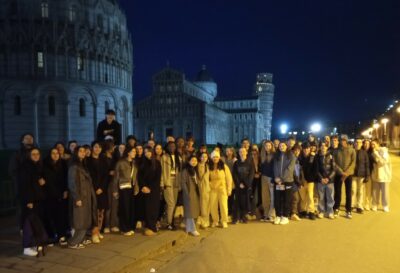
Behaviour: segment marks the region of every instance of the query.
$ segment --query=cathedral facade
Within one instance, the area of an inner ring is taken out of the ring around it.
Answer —
[[[115,109],[117,119],[122,125],[122,137],[133,132],[132,72],[133,68],[131,36],[127,28],[126,16],[120,8],[116,0],[0,0],[0,85],[0,148],[14,148],[19,146],[19,136],[27,131],[33,133],[39,147],[50,147],[57,141],[76,140],[80,143],[89,143],[94,139],[97,123],[104,119],[106,109]]]
[[[247,97],[226,99],[217,97],[217,84],[210,75],[204,65],[193,81],[188,80],[183,72],[167,67],[154,75],[152,80],[153,90],[151,96],[137,102],[134,112],[136,136],[143,141],[153,134],[155,139],[159,141],[164,141],[168,135],[187,137],[193,136],[198,143],[215,144],[219,142],[225,144],[238,144],[243,138],[248,137],[252,142],[259,143],[265,139],[270,139],[273,106],[274,88],[272,81],[272,74],[266,73],[259,73],[256,78],[254,89]]]

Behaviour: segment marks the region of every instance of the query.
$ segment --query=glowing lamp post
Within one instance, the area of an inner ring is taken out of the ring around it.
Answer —
[[[280,130],[281,134],[285,135],[287,133],[288,129],[288,125],[287,124],[283,124],[280,126]]]
[[[375,130],[375,132],[376,138],[380,138],[378,136],[378,130],[380,126],[378,123],[374,123],[373,126],[373,127]]]
[[[386,143],[387,139],[387,124],[389,121],[389,119],[388,118],[384,118],[381,120],[381,124],[382,123],[384,127],[384,132],[383,130],[384,134],[383,139]]]
[[[321,131],[322,127],[320,123],[316,123],[312,124],[310,128],[311,130],[311,132],[315,133],[319,133]]]

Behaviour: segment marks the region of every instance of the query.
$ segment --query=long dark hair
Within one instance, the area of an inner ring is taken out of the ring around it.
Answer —
[[[225,164],[221,159],[221,157],[219,161],[217,164],[217,170],[225,170]],[[209,167],[212,172],[214,169],[214,163],[212,157],[210,161],[209,159]]]
[[[192,158],[196,158],[198,160],[196,156],[195,155],[191,155],[188,159],[186,163],[185,168],[188,172],[191,177],[192,175],[192,177],[196,175],[199,176],[198,171],[198,166],[194,167],[190,165],[190,161]]]
[[[153,148],[150,147],[152,146],[146,146],[144,147],[143,156],[143,160],[142,165],[144,166],[146,164],[150,164],[152,170],[156,170],[156,167],[157,161],[155,157],[155,153]],[[146,150],[150,151],[152,153],[152,157],[149,159],[145,156]]]
[[[81,161],[78,156],[78,153],[81,148],[84,148],[84,146],[77,146],[74,151],[71,158],[70,165],[71,166],[77,165],[78,166],[82,167],[86,169],[86,162],[85,158]]]
[[[165,150],[168,155],[169,155],[171,163],[173,162],[172,159],[172,155],[169,149],[169,145],[171,145],[171,144],[175,145],[175,150],[174,154],[175,158],[175,167],[177,167],[180,172],[181,168],[180,156],[177,150],[177,146],[175,142],[168,142],[167,147]],[[171,166],[172,168],[172,163]]]

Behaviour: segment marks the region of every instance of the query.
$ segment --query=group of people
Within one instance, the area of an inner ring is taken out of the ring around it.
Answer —
[[[243,139],[240,148],[216,146],[210,152],[205,144],[195,149],[193,137],[188,139],[168,137],[164,146],[151,139],[141,144],[134,136],[128,136],[124,144],[117,139],[118,126],[110,113],[99,127],[97,140],[88,145],[80,145],[75,141],[70,141],[66,147],[60,142],[55,144],[44,159],[40,149],[36,147],[33,134],[24,134],[21,139],[21,148],[10,162],[10,172],[16,183],[21,211],[20,226],[23,236],[24,255],[36,256],[48,244],[58,243],[73,249],[80,249],[91,243],[99,243],[105,234],[112,232],[131,237],[140,226],[145,236],[153,236],[162,228],[173,231],[182,226],[192,236],[199,236],[198,228],[218,227],[227,228],[229,224],[246,223],[257,218],[261,221],[284,225],[293,220],[324,218],[335,219],[339,214],[343,183],[345,187],[345,216],[350,219],[354,210],[361,214],[366,210],[376,211],[381,202],[384,212],[389,212],[389,183],[391,179],[391,163],[387,148],[381,147],[379,141],[357,138],[352,146],[346,135],[327,137],[319,141],[312,135],[302,144],[293,138],[283,141],[264,141],[261,145],[251,144],[248,138]],[[183,207],[183,220],[178,226],[176,215],[179,207]]]

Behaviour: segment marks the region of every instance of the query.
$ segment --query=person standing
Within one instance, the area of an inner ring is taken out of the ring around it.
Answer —
[[[292,152],[288,148],[286,142],[281,142],[279,145],[279,151],[276,155],[274,162],[274,171],[275,193],[275,204],[276,216],[274,224],[279,224],[284,225],[289,223],[289,217],[291,213],[292,197],[292,186],[293,188],[296,159]]]
[[[261,195],[263,211],[263,214],[260,221],[266,221],[275,219],[274,198],[274,194],[273,171],[273,165],[275,153],[275,149],[273,143],[270,141],[265,141],[261,149]]]
[[[320,152],[316,160],[317,162],[317,167],[318,183],[317,185],[320,198],[319,199],[318,212],[319,210],[318,218],[323,218],[325,213],[329,219],[334,219],[333,209],[334,203],[334,190],[335,166],[335,162],[333,157],[328,150],[329,146],[326,142],[322,142],[320,146]]]
[[[68,171],[66,161],[61,158],[61,156],[56,148],[52,148],[49,155],[45,160],[43,166],[43,177],[46,182],[44,188],[46,196],[46,199],[44,203],[45,213],[45,221],[46,229],[50,239],[57,239],[61,246],[67,245],[66,238],[66,234],[68,226],[68,186],[67,175]]]
[[[164,198],[166,202],[167,218],[167,230],[175,230],[174,219],[174,213],[177,202],[178,194],[180,187],[179,175],[182,168],[182,159],[179,155],[176,149],[176,144],[173,142],[168,142],[166,152],[161,159],[162,172],[161,181],[160,185],[163,190]]]
[[[114,110],[110,109],[106,111],[106,118],[98,124],[97,131],[97,140],[100,141],[104,141],[110,139],[112,139],[117,146],[121,143],[121,125],[116,120],[116,115]]]
[[[87,230],[91,228],[93,224],[97,225],[97,209],[96,198],[90,175],[86,167],[84,162],[86,155],[85,156],[86,151],[83,147],[77,146],[68,171],[68,184],[70,195],[70,199],[72,206],[72,228],[74,229],[73,236],[68,241],[68,247],[74,249],[79,249],[84,248],[84,244],[82,244],[85,238]]]
[[[357,213],[363,214],[364,209],[365,185],[369,181],[370,174],[370,165],[368,152],[363,149],[363,141],[361,138],[357,138],[354,144],[355,149],[356,153],[356,159],[354,175],[352,179],[352,203],[356,208]]]
[[[255,170],[253,162],[247,159],[247,150],[244,148],[239,148],[239,159],[234,163],[232,175],[236,190],[235,189],[233,218],[232,223],[236,224],[238,220],[243,223],[247,223],[246,213],[247,213],[249,209],[248,204],[249,197],[252,193],[252,184],[254,180]]]
[[[217,227],[221,218],[222,228],[228,228],[228,196],[230,196],[232,192],[232,176],[230,171],[227,165],[221,160],[220,153],[216,151],[211,152],[210,173],[210,209],[213,222],[212,227]],[[219,215],[218,208],[220,212],[221,217]]]
[[[146,146],[144,150],[144,158],[138,172],[139,197],[143,199],[143,208],[144,214],[143,221],[144,219],[145,228],[144,235],[148,236],[152,236],[156,234],[158,230],[157,227],[157,221],[159,213],[160,203],[160,187],[162,170],[160,161],[156,159],[154,151],[150,146]]]
[[[195,219],[200,216],[200,193],[199,184],[200,180],[197,167],[198,161],[194,154],[188,157],[188,161],[186,165],[181,174],[181,184],[183,199],[184,212],[185,224],[186,232],[194,236],[198,236],[200,235],[196,228]]]
[[[369,211],[371,207],[372,201],[372,180],[370,177],[367,182],[365,184],[365,190],[364,209],[367,211]],[[369,160],[370,174],[372,173],[372,171],[374,163],[374,159],[372,156],[371,140],[367,139],[366,138],[363,142],[363,149],[367,152]]]
[[[225,149],[225,156],[223,159],[224,163],[228,166],[232,174],[233,170],[233,166],[236,160],[237,160],[235,148],[231,146],[230,146]],[[235,186],[233,182],[232,189],[232,193],[228,198],[228,212],[229,218],[228,216],[228,221],[231,221],[232,219],[231,215],[232,217],[234,202],[234,198]]]
[[[200,214],[199,221],[202,228],[205,229],[209,227],[210,211],[210,190],[209,173],[209,164],[208,153],[204,152],[200,154],[199,162],[197,167],[199,178],[200,203]]]
[[[102,148],[99,141],[94,141],[91,145],[92,152],[90,157],[88,157],[86,161],[88,170],[92,181],[94,190],[96,195],[97,205],[97,216],[98,222],[96,225],[100,231],[102,230],[105,213],[106,210],[108,210],[108,198],[107,194],[108,186],[108,176],[104,160],[101,156]],[[98,243],[103,236],[99,233],[100,234],[93,234],[92,239],[93,243]]]
[[[297,215],[299,215],[299,211],[303,206],[303,201],[301,198],[300,192],[303,188],[304,186],[303,185],[304,181],[302,169],[299,161],[299,157],[301,154],[301,147],[299,144],[296,144],[292,147],[291,151],[295,157],[296,159],[294,177],[294,182],[292,190],[293,194],[292,197],[291,216],[290,220],[299,221],[302,219]]]
[[[134,235],[134,231],[136,227],[135,200],[135,196],[139,193],[137,178],[138,169],[135,164],[134,159],[136,155],[136,150],[134,147],[128,146],[125,151],[121,159],[116,163],[115,170],[114,180],[112,184],[114,188],[112,192],[118,192],[118,200],[119,202],[118,211],[120,231],[126,236],[130,236]]]
[[[24,152],[27,152],[28,159],[21,164],[21,172],[19,176],[19,184],[18,186],[22,212],[21,213],[21,221],[23,228],[23,247],[24,249],[23,254],[29,256],[36,256],[40,250],[40,246],[48,242],[38,241],[41,239],[47,239],[47,235],[44,229],[43,224],[45,216],[44,215],[44,203],[46,196],[44,187],[46,183],[45,179],[43,177],[43,166],[39,149],[33,148]]]
[[[20,182],[21,168],[24,163],[29,159],[30,150],[35,147],[33,134],[29,133],[26,133],[20,136],[20,146],[19,150],[14,153],[11,157],[8,168],[8,172],[14,184],[14,190],[15,190],[18,207],[17,210],[17,215],[19,215],[19,223],[20,229],[21,231],[23,226],[22,217],[22,212],[26,204],[23,204],[17,201],[20,199],[19,193],[22,191],[19,188]]]
[[[304,178],[302,190],[302,197],[303,195],[302,202],[302,207],[306,213],[307,217],[311,220],[315,220],[316,219],[314,199],[314,184],[317,179],[316,155],[315,152],[311,150],[311,145],[307,142],[303,144],[302,154],[299,160],[301,167],[302,165],[303,178]]]
[[[346,201],[345,205],[346,211],[346,217],[351,220],[352,216],[352,196],[351,192],[352,188],[352,177],[354,173],[356,161],[356,154],[354,148],[349,145],[347,135],[341,135],[340,141],[341,145],[337,153],[336,158],[334,157],[336,163],[336,167],[335,190],[335,203],[334,208],[335,212],[335,216],[339,216],[339,210],[341,202],[341,194],[342,184],[345,183],[345,189]]]
[[[258,146],[256,144],[252,144],[249,152],[250,154],[248,155],[249,159],[253,164],[254,170],[254,174],[252,183],[249,189],[249,193],[248,202],[249,202],[248,209],[249,212],[248,217],[251,220],[256,220],[256,212],[259,207],[261,199],[261,165],[260,154]]]
[[[374,160],[374,164],[371,177],[373,181],[373,192],[372,207],[372,211],[377,211],[378,206],[381,200],[382,207],[384,212],[390,212],[389,201],[390,196],[389,191],[389,186],[392,179],[392,168],[390,156],[387,147],[381,147],[378,141],[376,140],[371,142],[371,147],[373,151],[372,156]]]
[[[113,141],[108,140],[103,143],[103,153],[102,160],[104,163],[104,167],[103,171],[106,173],[104,175],[106,180],[105,184],[107,185],[107,191],[108,205],[105,211],[105,221],[104,233],[108,233],[113,232],[117,233],[120,232],[119,226],[118,211],[119,202],[118,197],[118,191],[114,184],[115,167],[116,161],[114,157],[114,149],[115,147]]]

